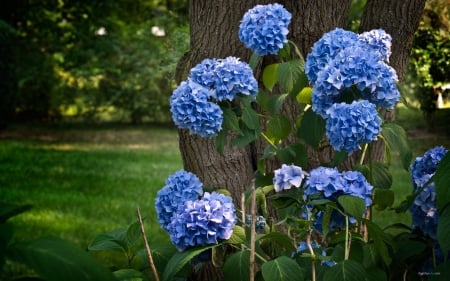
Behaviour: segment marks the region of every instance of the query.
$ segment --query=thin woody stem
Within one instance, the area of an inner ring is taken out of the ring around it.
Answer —
[[[138,220],[140,225],[141,231],[143,237],[146,250],[149,260],[150,265],[154,276],[155,280],[158,281],[160,280],[158,274],[156,267],[154,263],[150,248],[146,236],[143,222],[139,207],[137,208],[137,212]]]

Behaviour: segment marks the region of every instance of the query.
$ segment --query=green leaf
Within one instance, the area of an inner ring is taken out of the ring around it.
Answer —
[[[348,153],[344,150],[340,150],[342,151],[335,151],[334,157],[333,160],[333,166],[337,166],[343,162],[348,158]]]
[[[338,197],[338,201],[341,205],[346,213],[351,216],[358,220],[358,221],[361,220],[365,211],[365,203],[363,199],[350,195],[342,195]]]
[[[240,135],[237,136],[231,140],[231,145],[240,146],[238,147],[243,147],[249,144],[258,138],[258,135],[256,131],[247,128],[243,128]]]
[[[250,266],[249,261],[250,255],[250,251],[240,251],[229,256],[225,262],[223,269],[224,280],[250,280]]]
[[[255,130],[259,130],[260,125],[259,122],[259,117],[257,112],[249,106],[245,106],[243,109],[242,114],[242,120],[246,126],[250,129]]]
[[[272,64],[268,65],[264,68],[262,78],[263,84],[268,90],[272,91],[273,88],[277,81],[278,64]]]
[[[229,108],[224,107],[223,109],[222,107],[223,113],[223,125],[222,123],[223,128],[225,128],[239,132],[240,130],[238,118],[233,110]]]
[[[256,240],[259,241],[265,241],[263,240],[269,241],[275,245],[277,245],[282,248],[289,252],[295,252],[297,248],[293,245],[292,240],[289,236],[283,233],[279,232],[272,232],[258,236]]]
[[[373,205],[377,205],[377,209],[379,210],[383,210],[387,208],[392,206],[394,202],[394,192],[391,190],[386,189],[374,188],[373,193]]]
[[[224,128],[216,135],[215,140],[215,147],[217,152],[221,155],[223,155],[224,151],[224,148],[227,143],[228,139],[228,129]]]
[[[134,222],[136,223],[133,223],[128,227],[126,235],[126,239],[128,247],[129,248],[136,244],[141,237],[141,232],[140,225],[138,221]]]
[[[359,263],[353,260],[345,260],[335,265],[325,272],[323,281],[358,281],[365,280],[366,274],[364,267]]]
[[[400,126],[396,124],[392,123],[384,123],[382,126],[382,130],[381,134],[385,140],[386,148],[388,155],[392,151],[398,151],[400,155],[400,158],[404,168],[408,171],[411,161],[412,157],[412,153],[409,147],[407,140],[407,136],[405,130]]]
[[[281,87],[287,92],[289,92],[293,90],[296,81],[304,72],[304,62],[299,59],[295,59],[297,60],[292,60],[280,63],[278,67],[278,80]]]
[[[372,165],[372,173],[370,173],[370,166],[366,164],[367,165],[355,165],[355,169],[363,173],[366,178],[372,184],[374,188],[387,189],[391,188],[393,180],[392,179],[392,175],[387,164],[379,162],[373,162]]]
[[[322,117],[317,114],[310,108],[305,112],[301,122],[301,124],[298,130],[297,135],[302,139],[308,144],[315,148],[318,148],[321,141],[325,133],[325,121]]]
[[[392,243],[392,239],[385,233],[383,231],[379,226],[371,221],[367,220],[363,220],[368,230],[369,236],[373,241],[375,248],[374,248],[382,259],[385,264],[388,265],[391,263],[391,257],[390,257],[387,245],[391,245]]]
[[[244,228],[240,227],[242,226],[235,225],[234,229],[233,227],[233,232],[231,236],[225,243],[234,244],[242,244],[246,242],[246,234]]]
[[[127,268],[129,269],[121,269],[113,272],[117,280],[124,281],[137,281],[146,280],[144,277],[143,273],[135,269]]]
[[[447,253],[450,249],[450,205],[448,205],[443,211],[443,212],[439,214],[439,221],[437,231],[438,242],[444,253]]]
[[[253,53],[250,58],[249,63],[250,66],[254,71],[255,69],[259,63],[261,59],[261,56],[257,55],[259,54]]]
[[[279,113],[282,106],[288,96],[288,94],[275,94],[269,97],[268,105],[267,109],[270,114],[274,115]]]
[[[69,281],[89,280],[98,281],[106,281],[117,280],[112,273],[84,251],[69,243],[58,238],[52,238],[48,237],[35,240],[29,244],[17,246],[11,249],[12,253],[11,257],[15,260],[26,265],[47,281],[59,281],[62,279]]]
[[[312,88],[310,87],[304,87],[296,96],[296,101],[300,104],[311,104],[312,102]]]
[[[370,269],[366,269],[366,281],[388,281],[387,274],[384,270],[377,268],[368,268]]]
[[[163,280],[166,281],[172,281],[178,272],[193,258],[204,251],[210,249],[214,247],[217,247],[217,245],[212,245],[210,246],[209,246],[187,250],[183,252],[178,252],[174,254],[168,262],[165,268],[163,275]]]
[[[126,237],[127,229],[118,229],[106,233],[98,234],[91,242],[88,246],[88,251],[104,251],[109,250],[118,251],[126,253],[128,251],[128,247],[126,241]]]
[[[288,117],[284,115],[277,115],[268,120],[267,127],[266,135],[275,143],[277,143],[288,136],[291,130],[291,125],[290,121]]]
[[[17,205],[4,202],[0,202],[0,223],[4,223],[10,218],[20,214],[30,209],[31,209],[32,206],[27,204],[28,205]]]
[[[290,281],[294,280],[299,281],[304,280],[303,272],[299,265],[292,259],[285,256],[280,256],[280,257],[262,264],[262,274],[265,280]]]
[[[446,154],[441,160],[438,164],[436,170],[434,177],[435,188],[438,208],[439,212],[447,205],[450,203],[450,164],[450,153],[446,153]]]

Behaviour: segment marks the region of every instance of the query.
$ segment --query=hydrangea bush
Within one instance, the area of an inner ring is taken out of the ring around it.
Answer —
[[[450,155],[444,147],[433,148],[411,163],[411,153],[407,144],[405,131],[394,123],[383,122],[380,112],[393,109],[400,99],[395,70],[388,64],[391,51],[391,36],[379,28],[358,34],[338,27],[323,35],[312,47],[305,61],[295,44],[287,39],[291,14],[280,4],[256,5],[244,15],[237,34],[244,45],[254,52],[251,66],[237,57],[208,58],[193,67],[188,76],[174,91],[170,99],[171,112],[175,125],[201,137],[214,138],[219,154],[228,145],[245,146],[260,138],[266,146],[256,165],[254,184],[246,189],[240,202],[234,202],[226,190],[205,191],[201,180],[192,173],[182,170],[171,175],[156,195],[155,207],[159,224],[166,231],[175,252],[156,251],[163,264],[159,269],[163,280],[190,280],[190,275],[207,263],[221,270],[224,280],[271,280],[420,280],[425,274],[446,277],[450,276],[450,194]],[[389,168],[391,158],[396,156],[411,173],[412,191],[401,204],[394,206],[394,192],[390,189],[393,183]],[[373,209],[411,213],[412,225],[400,223],[382,228],[375,221]],[[332,158],[312,167],[308,163],[308,150],[321,151],[333,147]],[[375,140],[385,147],[386,160],[376,163],[371,157]],[[297,118],[291,120],[280,110],[286,102],[296,103],[299,110]],[[261,58],[267,55],[278,62],[263,66],[261,77],[256,78],[254,68],[261,65]],[[351,156],[354,163],[350,170],[344,170],[340,164]],[[266,165],[268,159],[279,166]]]

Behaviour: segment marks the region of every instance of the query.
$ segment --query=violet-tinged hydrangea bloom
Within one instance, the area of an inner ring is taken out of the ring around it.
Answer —
[[[165,186],[157,192],[157,195],[155,199],[155,207],[157,214],[157,218],[160,225],[163,229],[167,230],[167,228],[172,219],[173,214],[177,210],[178,206],[184,204],[185,201],[190,200],[196,200],[203,194],[202,183],[195,174],[182,170],[176,172],[167,178]]]
[[[381,130],[381,120],[375,107],[375,105],[365,100],[355,101],[351,104],[341,103],[335,103],[326,111],[327,115],[326,124],[326,134],[330,142],[334,149],[339,151],[343,149],[349,153],[351,153],[359,149],[361,143],[368,143],[376,139]]]
[[[314,85],[317,79],[317,76],[320,71],[326,67],[330,60],[332,60],[335,56],[338,53],[349,46],[353,46],[358,40],[358,36],[353,32],[345,30],[341,28],[337,28],[325,34],[319,40],[315,42],[310,53],[307,55],[305,65],[305,72],[311,84]]]
[[[315,254],[320,254],[321,256],[326,257],[326,251],[319,245],[314,241],[311,241],[311,247],[316,253],[316,249],[320,251],[320,248],[322,251],[318,253]],[[301,253],[305,252],[309,254],[309,250],[306,242],[302,240],[297,248],[297,253]],[[329,267],[336,265],[336,262],[332,260],[322,260],[320,264],[325,265]]]
[[[231,197],[214,192],[211,193],[205,192],[202,198],[198,200],[192,200],[186,201],[183,205],[179,206],[167,228],[171,240],[176,246],[179,251],[183,251],[188,248],[192,247],[216,244],[221,240],[225,240],[230,238],[237,220],[235,213],[235,208],[233,203]]]
[[[170,99],[172,118],[176,126],[183,129],[187,129],[192,133],[200,135],[202,137],[210,137],[215,135],[222,129],[223,113],[220,107],[214,103],[207,100],[210,95],[210,91],[206,88],[189,80],[181,83],[174,91]]]
[[[258,91],[258,84],[251,68],[248,64],[239,60],[239,58],[230,56],[224,59],[206,59],[191,69],[189,79],[211,90],[209,93],[209,98],[221,101],[227,100],[231,101],[239,94],[255,97]]]
[[[419,228],[425,234],[436,240],[437,238],[437,234],[438,216],[436,199],[435,186],[433,182],[426,186],[422,192],[416,197],[410,209],[412,217],[412,228]],[[414,192],[424,186],[436,172],[436,168],[438,164],[448,151],[444,147],[438,146],[429,150],[421,157],[417,157],[411,166],[411,175]]]
[[[293,186],[299,188],[305,176],[305,174],[302,169],[302,168],[294,165],[290,165],[282,164],[281,168],[274,171],[274,175],[273,182],[275,191],[278,192],[289,189]]]
[[[275,3],[276,4],[258,5],[246,12],[240,24],[239,31],[239,39],[243,42],[245,46],[261,56],[269,54],[276,55],[281,48],[287,43],[288,26],[292,17],[292,16],[282,5]]]
[[[366,208],[372,204],[372,196],[373,186],[369,184],[367,180],[361,172],[355,171],[347,171],[341,173],[342,180],[342,184],[344,187],[344,191],[343,189],[344,194],[348,194],[363,199],[365,202]]]
[[[374,29],[366,32],[364,32],[358,35],[358,39],[368,45],[371,50],[379,54],[381,60],[388,61],[391,54],[392,37],[382,29]]]
[[[436,170],[438,164],[448,151],[442,146],[437,146],[425,152],[422,157],[417,157],[410,167],[413,185],[415,190],[424,186],[424,185],[434,174]]]
[[[304,192],[305,200],[307,195],[308,196],[316,194],[323,193],[325,197],[330,197],[335,193],[344,189],[343,185],[342,185],[339,171],[335,168],[322,167],[318,167],[310,171],[309,175],[306,180],[306,188]]]

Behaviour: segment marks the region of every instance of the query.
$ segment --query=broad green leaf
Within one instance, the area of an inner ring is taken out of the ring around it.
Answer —
[[[279,113],[281,108],[285,101],[288,96],[288,94],[275,94],[271,96],[270,97],[268,103],[268,107],[267,109],[270,114],[274,115]]]
[[[386,189],[374,188],[373,193],[373,205],[377,205],[377,209],[379,210],[383,210],[387,208],[387,207],[391,207],[394,202],[394,192],[391,190]]]
[[[335,265],[325,272],[323,281],[360,281],[365,280],[366,276],[365,270],[361,263],[357,262],[353,260],[345,260]]]
[[[306,167],[307,165],[307,151],[304,145],[300,143],[295,143],[290,145],[289,145],[284,148],[277,151],[277,155],[281,162],[284,163],[292,164],[296,165],[300,167]]]
[[[368,164],[362,165],[356,165],[354,169],[363,173],[367,180],[372,184],[374,188],[387,189],[391,188],[392,184],[392,175],[387,164],[379,162],[374,162],[370,167]]]
[[[343,162],[348,158],[348,153],[344,150],[340,150],[342,151],[335,151],[334,157],[333,160],[333,166],[337,166]]]
[[[103,233],[96,236],[91,242],[88,246],[88,251],[102,251],[109,250],[118,251],[126,253],[129,250],[125,241],[126,237],[126,229],[118,229],[107,233]]]
[[[290,281],[294,280],[299,281],[304,280],[303,272],[299,265],[292,259],[285,256],[280,256],[280,257],[262,264],[262,275],[264,278],[264,280]]]
[[[386,281],[388,280],[386,271],[383,270],[378,268],[368,268],[370,269],[366,269],[366,281]]]
[[[272,91],[273,88],[276,83],[278,78],[277,74],[278,70],[278,64],[270,64],[272,65],[268,65],[264,68],[262,78],[263,84],[268,90]]]
[[[216,135],[215,140],[215,147],[217,152],[221,155],[223,155],[225,145],[227,144],[228,139],[228,129],[224,128]]]
[[[274,143],[278,143],[281,140],[287,137],[291,131],[291,125],[290,121],[287,116],[283,115],[277,115],[268,120],[268,124],[267,122],[266,134]]]
[[[272,243],[277,245],[283,248],[287,251],[290,252],[295,252],[297,248],[293,245],[292,240],[290,237],[283,233],[279,232],[269,232],[271,233],[264,234],[260,236],[258,236],[256,240],[259,241],[269,240]]]
[[[439,214],[439,221],[437,231],[437,235],[440,247],[441,247],[444,253],[447,253],[450,249],[450,205],[446,205],[448,206]]]
[[[246,236],[244,228],[240,227],[242,226],[235,225],[234,229],[233,227],[233,232],[231,236],[225,243],[234,244],[241,244],[246,242]]]
[[[310,87],[305,87],[297,94],[296,98],[297,102],[301,104],[311,104],[312,102],[312,88]]]
[[[135,269],[127,268],[129,269],[121,269],[113,272],[117,280],[122,281],[137,281],[146,280],[144,277],[143,273]]]
[[[430,281],[446,281],[450,280],[450,259],[447,258],[447,260],[441,263],[433,270],[435,274],[430,275],[428,279]]]
[[[289,92],[293,90],[296,81],[304,72],[304,62],[299,59],[295,59],[297,60],[292,60],[280,63],[278,67],[278,80],[281,87],[287,92]]]
[[[250,256],[250,251],[240,251],[232,254],[228,257],[225,263],[223,268],[224,280],[236,280],[234,281],[243,280],[250,280],[250,266],[249,262]]]
[[[270,104],[270,100],[271,96],[265,91],[261,89],[260,88],[256,97],[256,103],[261,107],[263,111],[268,111],[270,110],[268,108]]]
[[[378,254],[382,259],[385,264],[388,265],[391,263],[391,257],[388,250],[388,246],[386,245],[392,245],[392,239],[385,233],[383,231],[379,226],[371,221],[365,219],[363,220],[367,228],[369,235],[369,236],[373,241],[375,248],[374,248],[378,253]]]
[[[325,121],[322,117],[317,114],[310,108],[305,112],[301,122],[301,124],[298,130],[297,135],[302,139],[308,144],[315,148],[319,148],[319,144],[323,137],[325,133]]]
[[[249,106],[245,106],[242,111],[242,120],[246,126],[250,129],[255,130],[259,130],[260,125],[259,122],[259,117],[257,112]]]
[[[258,133],[255,131],[247,128],[243,128],[240,135],[238,135],[234,138],[231,141],[231,145],[240,146],[238,147],[243,147],[249,144],[253,141],[255,141],[258,137]]]
[[[200,248],[196,248],[191,250],[187,250],[183,252],[178,252],[174,254],[168,262],[165,268],[162,280],[167,281],[172,281],[179,271],[196,256],[206,250],[210,249],[214,247],[217,247],[217,245],[211,245],[213,246],[208,246]]]
[[[250,67],[254,70],[257,66],[259,63],[261,59],[261,56],[257,55],[259,54],[253,53],[250,58],[249,63]]]
[[[439,212],[447,205],[450,203],[450,152],[443,157],[437,166],[436,171],[434,177],[435,188],[438,208]]]
[[[358,221],[361,220],[365,211],[365,203],[363,199],[350,195],[342,195],[338,197],[338,201],[339,203],[343,208],[345,212],[346,213],[351,216],[358,220]]]
[[[424,251],[425,251],[427,246],[425,241],[416,240],[408,239],[399,239],[396,243],[396,249],[394,259],[397,263],[404,263],[408,261],[408,259],[414,256],[418,256]]]
[[[60,239],[47,237],[35,240],[28,244],[16,246],[11,249],[12,253],[11,257],[15,260],[26,265],[35,271],[40,276],[46,280],[51,281],[59,281],[63,279],[67,281],[91,280],[96,281],[106,281],[117,280],[111,271],[104,267],[88,254],[74,245]]]
[[[150,247],[152,256],[156,267],[161,276],[168,262],[177,251],[174,245],[170,242],[163,243],[150,243]],[[149,262],[149,258],[145,248],[143,248],[137,252],[136,256],[141,265],[148,266]]]
[[[10,218],[20,214],[30,209],[33,206],[26,204],[28,205],[17,205],[4,202],[0,202],[0,223],[4,223]]]
[[[134,222],[136,223],[133,223],[128,227],[126,235],[126,239],[128,247],[129,248],[136,244],[141,237],[141,230],[140,225],[138,221]]]
[[[396,124],[392,123],[384,123],[382,126],[382,130],[381,134],[385,141],[387,152],[390,153],[390,151],[398,151],[404,168],[408,169],[411,162],[412,157],[412,153],[409,147],[407,140],[407,136],[405,130],[400,126]]]
[[[225,128],[239,132],[240,130],[238,118],[233,110],[225,107],[226,108],[222,108],[223,112],[223,125],[222,123],[223,128]]]

